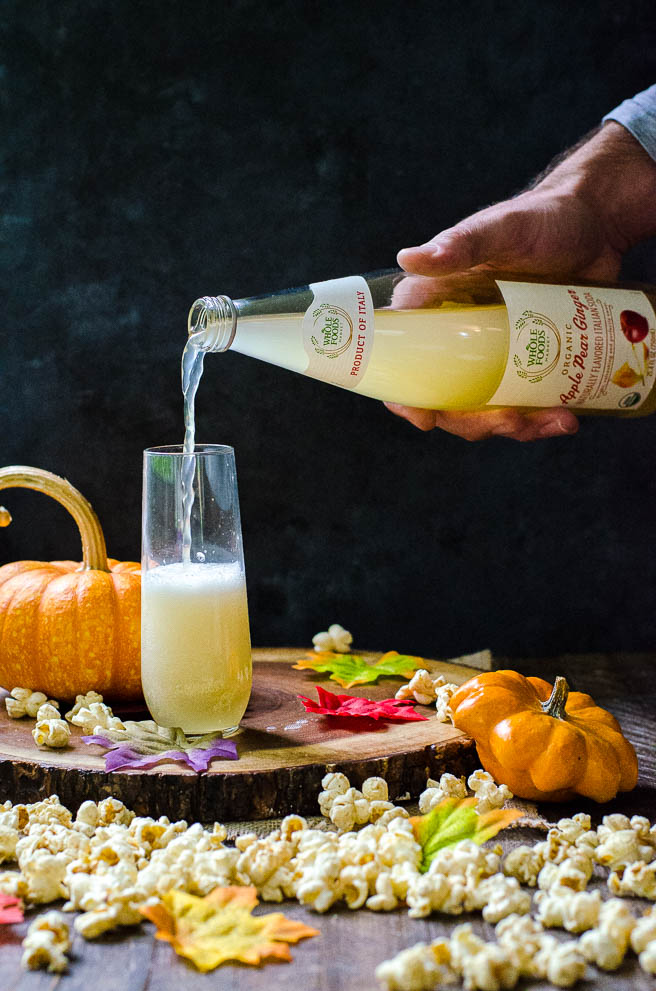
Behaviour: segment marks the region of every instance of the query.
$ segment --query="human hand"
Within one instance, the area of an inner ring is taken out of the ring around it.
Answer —
[[[410,273],[446,281],[456,273],[461,281],[485,273],[502,272],[565,279],[576,278],[610,282],[618,277],[623,253],[634,243],[656,231],[656,164],[622,125],[610,122],[530,189],[514,198],[482,210],[417,247],[403,249],[398,256],[399,265]],[[517,408],[459,413],[418,409],[388,404],[389,409],[424,431],[439,427],[472,441],[494,436],[504,436],[523,441],[575,432],[579,422],[570,410],[558,408],[526,413]]]

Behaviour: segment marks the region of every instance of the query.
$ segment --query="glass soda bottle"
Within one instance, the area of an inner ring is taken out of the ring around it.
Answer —
[[[312,283],[304,287],[236,300],[226,296],[204,297],[194,302],[189,315],[189,336],[194,347],[207,352],[233,350],[380,400],[429,409],[467,410],[509,406],[529,408],[564,406],[573,410],[633,415],[648,413],[656,407],[656,290],[641,287],[545,282],[536,277],[464,274],[437,279],[411,275],[397,269]]]

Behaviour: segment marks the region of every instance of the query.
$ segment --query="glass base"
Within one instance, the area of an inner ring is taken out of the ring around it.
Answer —
[[[235,724],[237,725],[224,729],[211,728],[200,730],[187,731],[183,729],[186,737],[192,740],[196,737],[200,738],[203,736],[215,733],[220,734],[224,739],[235,734],[240,730],[240,724]]]

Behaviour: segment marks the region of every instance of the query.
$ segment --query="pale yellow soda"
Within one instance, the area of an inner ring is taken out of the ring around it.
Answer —
[[[484,406],[494,394],[505,369],[509,343],[509,322],[505,305],[465,305],[446,303],[438,307],[417,309],[379,309],[375,311],[373,348],[365,373],[352,391],[374,398],[405,405],[435,409],[475,409]],[[230,349],[298,372],[306,372],[308,359],[303,342],[303,313],[283,313],[258,316],[241,315]]]
[[[237,728],[248,704],[252,680],[252,665],[245,578],[239,564],[176,563],[157,567],[144,573],[142,580],[142,680],[145,700],[154,720],[162,726],[181,728],[186,734],[199,734],[220,730],[226,732]]]

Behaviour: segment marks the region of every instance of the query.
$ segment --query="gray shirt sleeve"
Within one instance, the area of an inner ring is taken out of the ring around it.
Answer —
[[[637,139],[651,157],[656,161],[656,85],[652,85],[647,89],[626,100],[604,117],[602,122],[613,121],[620,123]]]

